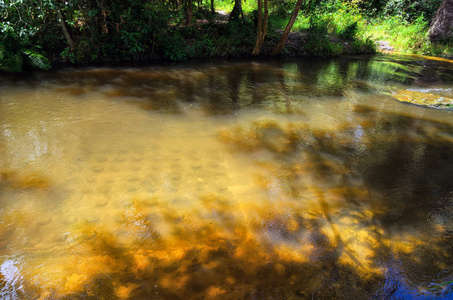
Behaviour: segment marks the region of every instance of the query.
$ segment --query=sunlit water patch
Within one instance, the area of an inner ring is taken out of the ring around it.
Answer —
[[[343,299],[452,297],[453,209],[453,112],[408,105],[395,100],[392,94],[400,90],[450,95],[453,73],[448,63],[402,57],[341,58],[331,61],[280,63],[212,63],[199,66],[77,69],[20,78],[5,78],[0,87],[0,296],[5,299],[154,299],[248,299]]]

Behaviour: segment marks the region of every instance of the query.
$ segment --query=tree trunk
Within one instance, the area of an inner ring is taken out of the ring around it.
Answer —
[[[187,23],[190,24],[191,24],[192,20],[192,14],[193,16],[192,7],[192,0],[188,0],[187,3]]]
[[[279,55],[282,51],[287,41],[288,37],[296,19],[299,12],[302,4],[302,0],[298,0],[296,4],[295,8],[291,17],[280,40],[279,42],[274,49],[272,53],[272,55]]]
[[[211,13],[214,14],[215,13],[214,4],[214,0],[211,0]]]
[[[235,3],[233,8],[230,14],[229,21],[238,21],[240,17],[242,14],[242,0],[235,0],[234,3]]]
[[[256,42],[252,55],[258,55],[261,47],[258,50],[257,46],[258,47],[261,36],[263,20],[262,19],[262,0],[256,0],[258,1],[257,6],[258,4],[257,11],[257,37]]]
[[[267,31],[268,15],[268,11],[267,0],[264,0],[264,17],[263,19],[262,12],[262,0],[258,0],[258,10],[257,12],[258,22],[257,37],[256,42],[252,55],[256,56],[260,53]]]
[[[453,0],[443,0],[437,11],[436,15],[432,21],[432,24],[429,30],[429,37],[432,42],[444,42],[449,39],[453,38]]]
[[[62,28],[64,34],[69,45],[71,49],[74,49],[75,47],[74,41],[70,33],[64,18],[62,12],[61,13],[61,9],[58,8],[57,11],[58,16],[60,25]]]

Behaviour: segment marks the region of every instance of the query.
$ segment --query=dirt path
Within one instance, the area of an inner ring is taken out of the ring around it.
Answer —
[[[392,52],[394,51],[394,47],[393,47],[388,43],[390,42],[384,41],[376,41],[376,42],[378,46],[379,51],[387,53],[388,52]]]

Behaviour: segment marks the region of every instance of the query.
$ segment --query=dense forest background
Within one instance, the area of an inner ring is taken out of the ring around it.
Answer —
[[[132,0],[0,0],[0,71],[15,72],[32,67],[47,69],[54,65],[64,63],[76,64],[109,63],[129,61],[149,61],[159,59],[176,61],[194,58],[229,57],[239,57],[255,55],[294,56],[331,56],[355,53],[375,53],[377,41],[384,41],[397,51],[442,56],[453,55],[453,44],[451,26],[449,34],[438,37],[433,34],[434,19],[441,17],[439,22],[445,24],[439,11],[443,8],[448,20],[448,11],[453,5],[451,0],[159,0],[152,1]]]

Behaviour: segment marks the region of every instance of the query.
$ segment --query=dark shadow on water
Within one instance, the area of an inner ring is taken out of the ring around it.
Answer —
[[[185,253],[181,259],[159,258],[145,248],[134,249],[122,245],[106,230],[102,231],[98,228],[85,228],[84,236],[86,240],[82,247],[92,250],[85,256],[100,257],[100,269],[105,268],[101,265],[108,261],[111,269],[108,273],[96,274],[85,281],[82,290],[71,291],[66,295],[61,295],[56,291],[33,291],[32,287],[23,283],[24,297],[33,298],[51,294],[60,299],[98,299],[102,297],[109,299],[147,299],[152,298],[175,299],[204,299],[211,298],[234,299],[302,299],[306,298],[321,299],[351,299],[371,299],[384,278],[375,275],[364,278],[353,268],[338,262],[339,251],[331,245],[328,238],[321,233],[316,226],[305,230],[311,233],[310,242],[314,247],[311,253],[309,262],[297,262],[281,258],[270,250],[266,250],[256,241],[248,241],[241,236],[231,239],[214,238],[222,233],[218,228],[198,228],[192,234],[198,238],[194,241],[181,239],[181,243],[191,242],[189,248],[185,249]],[[137,254],[149,253],[147,257],[148,266],[144,269],[138,266],[143,262],[137,262]],[[156,250],[172,251],[170,247],[163,242]],[[91,237],[95,230],[96,238]],[[81,271],[85,265],[80,265]],[[212,232],[207,234],[206,229]]]
[[[372,240],[373,258],[372,265],[388,269],[387,281],[377,298],[417,297],[422,298],[432,295],[446,295],[451,298],[451,284],[442,287],[438,285],[452,280],[453,251],[453,129],[451,125],[392,113],[385,113],[362,107],[356,107],[356,116],[365,120],[359,125],[346,125],[335,132],[311,129],[307,124],[285,124],[268,121],[255,122],[248,127],[236,127],[222,134],[222,140],[240,152],[249,153],[271,152],[278,162],[273,167],[280,176],[279,180],[287,184],[295,201],[303,201],[307,190],[315,190],[314,196],[318,202],[322,216],[331,227],[332,235],[330,239],[336,252],[348,255],[357,267],[362,265],[355,257],[356,251],[348,246],[352,243],[342,238],[341,225],[343,210],[338,211],[338,202],[352,212],[365,212],[360,217],[354,213],[355,220],[366,227]],[[268,182],[276,179],[269,177],[262,180]],[[364,216],[369,209],[373,216]],[[360,127],[360,135],[355,134]],[[372,125],[366,120],[373,120]],[[325,245],[325,249],[333,248]]]

